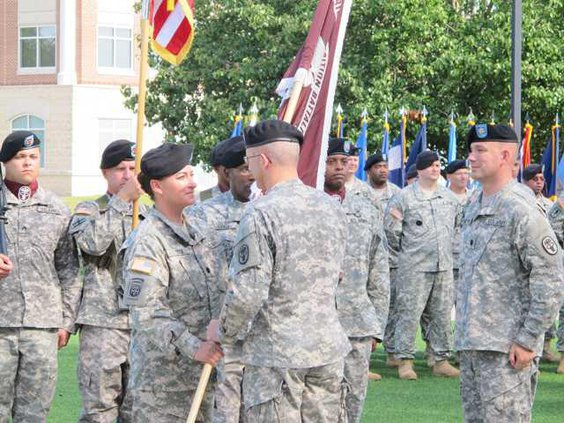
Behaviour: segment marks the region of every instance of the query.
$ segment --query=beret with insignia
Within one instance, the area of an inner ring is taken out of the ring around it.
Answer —
[[[381,162],[387,162],[386,158],[384,156],[381,152],[378,152],[368,157],[363,170],[367,171],[374,165]]]
[[[516,133],[510,126],[502,124],[476,124],[470,128],[468,136],[468,148],[474,142],[491,142],[514,143],[519,143]]]
[[[246,147],[255,147],[275,142],[287,142],[298,143],[300,146],[303,142],[303,134],[294,126],[286,122],[278,120],[266,120],[268,121],[263,121],[252,127],[246,128],[243,135]]]
[[[104,150],[102,154],[100,169],[109,169],[114,167],[118,165],[123,161],[131,161],[135,160],[135,144],[132,142],[124,139],[120,139],[110,143]]]
[[[141,171],[143,175],[150,179],[161,179],[176,173],[191,163],[193,148],[192,144],[184,144],[164,143],[158,147],[150,150],[142,156],[141,165]]]
[[[41,143],[38,137],[32,132],[23,130],[13,132],[5,138],[0,151],[0,162],[6,162],[12,159],[19,151],[39,147],[40,143]]]
[[[542,173],[543,173],[543,169],[542,165],[538,164],[531,164],[524,169],[522,173],[523,178],[526,182],[534,178],[537,174]]]
[[[350,141],[346,139],[342,138],[330,138],[328,143],[328,147],[327,156],[338,155],[343,155],[350,156],[352,145]]]
[[[455,160],[453,161],[447,165],[446,169],[446,173],[448,174],[452,174],[461,169],[467,169],[469,168],[468,164],[466,160]]]
[[[406,173],[406,178],[409,179],[415,178],[418,176],[417,171],[416,165],[415,164],[411,164]]]
[[[439,157],[436,151],[427,150],[418,154],[416,161],[416,170],[423,170],[431,166],[435,162],[439,161]]]
[[[219,164],[227,168],[235,168],[245,163],[245,158],[246,154],[245,145],[244,141],[242,137],[238,136],[239,137],[234,137],[228,140],[224,145],[221,152],[221,156],[219,160]]]

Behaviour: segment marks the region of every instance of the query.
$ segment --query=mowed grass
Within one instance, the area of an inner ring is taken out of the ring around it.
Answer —
[[[424,345],[418,334],[418,350],[415,363],[415,369],[419,376],[418,381],[402,381],[397,378],[397,370],[388,368],[385,364],[386,356],[381,347],[372,355],[371,369],[383,375],[383,381],[370,381],[362,421],[366,423],[378,422],[389,423],[449,423],[462,421],[462,415],[458,380],[433,377],[423,358]],[[59,352],[59,376],[56,394],[48,420],[49,423],[69,423],[77,421],[80,411],[80,399],[76,374],[76,364],[78,352],[78,337],[73,335],[68,346]],[[533,423],[552,423],[562,421],[564,414],[564,375],[555,374],[556,364],[543,364],[533,412]],[[91,200],[98,197],[66,197],[64,202],[73,210],[80,201]],[[146,205],[151,203],[148,197],[144,196],[143,201]]]
[[[362,421],[366,423],[378,422],[393,423],[443,423],[462,422],[462,417],[458,380],[433,377],[424,362],[422,352],[417,352],[416,369],[420,379],[416,381],[399,381],[396,370],[385,367],[385,353],[380,346],[372,357],[371,368],[385,377],[381,382],[369,381],[369,388]],[[76,375],[76,363],[78,352],[78,338],[73,335],[68,346],[59,352],[59,376],[56,394],[48,420],[49,423],[69,423],[78,421],[80,409],[80,400]],[[556,364],[542,364],[540,380],[535,401],[533,416],[533,423],[552,423],[561,421],[564,414],[564,375],[555,374]],[[422,350],[421,340],[417,346]]]

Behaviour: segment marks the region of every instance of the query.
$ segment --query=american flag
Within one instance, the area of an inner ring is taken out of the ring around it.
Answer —
[[[174,65],[180,64],[184,59],[190,50],[194,36],[194,0],[145,0],[142,11],[143,17],[148,19],[151,27],[151,43],[153,50],[165,60]]]

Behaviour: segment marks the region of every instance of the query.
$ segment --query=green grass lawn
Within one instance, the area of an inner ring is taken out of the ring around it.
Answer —
[[[430,369],[426,367],[421,351],[417,356],[416,369],[420,379],[416,381],[399,381],[396,370],[387,368],[385,364],[385,355],[380,346],[372,356],[371,369],[383,375],[384,379],[378,382],[370,381],[364,413],[363,422],[407,423],[449,423],[462,421],[462,417],[459,393],[458,380],[432,377]],[[73,336],[68,346],[59,353],[59,376],[57,390],[48,421],[50,423],[71,423],[77,421],[80,409],[80,401],[76,376],[76,359],[78,352],[78,338]],[[533,413],[533,423],[554,423],[562,420],[564,413],[564,375],[555,374],[556,365],[543,365]]]

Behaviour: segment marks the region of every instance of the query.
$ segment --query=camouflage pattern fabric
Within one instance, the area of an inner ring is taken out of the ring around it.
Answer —
[[[362,338],[349,338],[352,348],[348,355],[344,358],[344,375],[348,390],[346,397],[346,411],[348,423],[357,423],[361,421],[362,414],[368,385],[368,375],[372,344],[372,338],[368,337]]]
[[[548,219],[551,226],[561,247],[564,247],[564,210],[558,200],[551,207],[548,211],[547,214]],[[556,332],[557,340],[557,348],[559,352],[564,353],[564,300],[559,311],[558,324],[558,328]]]

